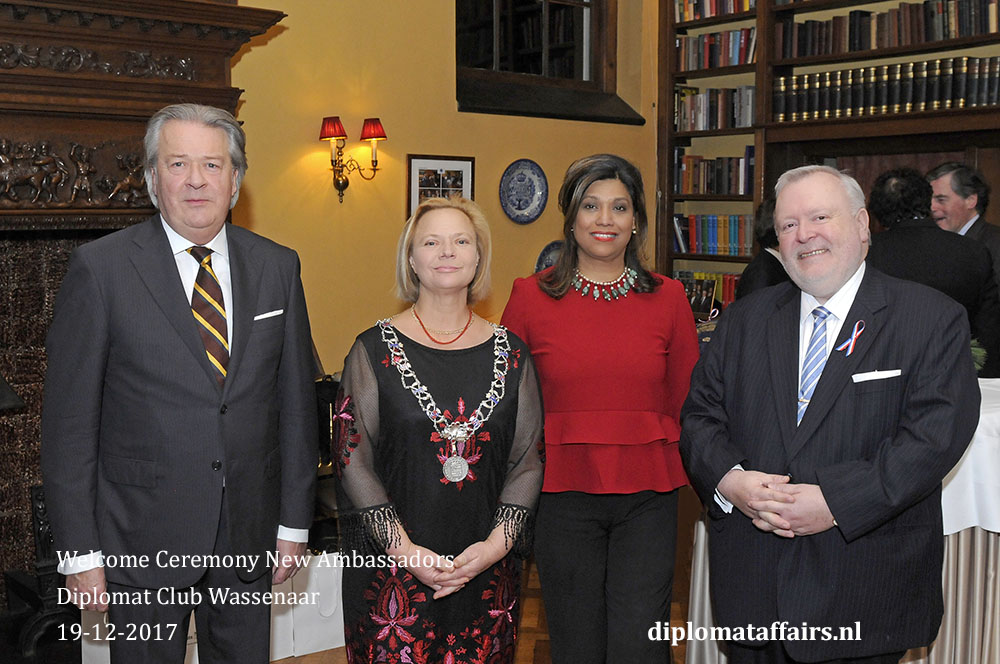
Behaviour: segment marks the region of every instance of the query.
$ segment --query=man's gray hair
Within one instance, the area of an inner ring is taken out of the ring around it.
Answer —
[[[865,198],[861,187],[853,177],[832,167],[823,165],[806,165],[789,170],[782,174],[775,185],[775,199],[779,196],[784,187],[815,173],[825,173],[839,179],[849,200],[852,215],[857,214],[865,205]]]
[[[229,154],[236,176],[235,189],[230,202],[230,210],[238,200],[242,180],[248,167],[245,150],[246,140],[244,132],[235,118],[227,111],[211,106],[189,103],[182,103],[167,106],[155,113],[148,122],[144,140],[145,162],[145,179],[148,192],[153,205],[159,207],[151,174],[156,168],[160,136],[165,123],[171,120],[177,120],[198,123],[208,127],[221,129],[226,133],[229,150]]]

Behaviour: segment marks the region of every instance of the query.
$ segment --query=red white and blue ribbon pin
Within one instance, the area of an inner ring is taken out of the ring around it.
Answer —
[[[836,351],[845,351],[846,349],[845,357],[851,355],[855,348],[856,342],[865,328],[865,323],[862,319],[855,323],[851,336],[840,345],[836,347]]]

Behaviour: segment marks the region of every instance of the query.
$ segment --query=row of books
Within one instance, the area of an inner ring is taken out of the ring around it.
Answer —
[[[747,12],[755,9],[756,0],[675,0],[675,22],[684,22],[731,14]]]
[[[690,36],[678,35],[675,40],[678,66],[680,71],[692,71],[702,69],[749,64],[756,61],[756,27],[746,27],[740,29]]]
[[[551,43],[557,45],[575,41],[574,11],[574,7],[567,7],[551,6],[549,10],[551,18],[551,26],[550,37]]]
[[[779,76],[775,81],[773,96],[773,120],[779,122],[826,118],[834,118],[993,106],[1000,104],[1000,56],[978,58],[962,56],[912,63],[901,63],[820,73]]]
[[[694,214],[686,215],[677,213],[673,215],[674,237],[674,251],[678,253],[688,253],[731,256],[751,256],[753,247],[753,214]]]
[[[541,17],[538,15],[528,15],[522,17],[519,22],[520,39],[516,47],[526,49],[537,48],[541,48]]]
[[[775,27],[775,55],[783,59],[820,55],[837,55],[851,52],[920,44],[956,38],[998,33],[997,0],[926,0],[922,3],[903,2],[896,8],[877,13],[864,10],[853,10],[825,21],[811,20],[797,23],[792,15],[783,16]]]
[[[701,319],[707,319],[711,311],[718,308],[724,309],[735,300],[735,290],[741,275],[737,273],[699,272],[684,270],[677,270],[673,272],[673,278],[681,282],[684,287],[686,296],[691,307],[696,316]]]
[[[711,88],[703,90],[689,86],[675,86],[675,103],[674,110],[676,131],[698,131],[749,127],[753,126],[756,91],[756,87],[747,85],[736,88]]]
[[[740,196],[752,194],[752,188],[755,158],[753,145],[747,145],[743,157],[725,157],[707,158],[700,155],[687,155],[685,147],[674,147],[674,169],[673,190],[674,194],[707,194]]]

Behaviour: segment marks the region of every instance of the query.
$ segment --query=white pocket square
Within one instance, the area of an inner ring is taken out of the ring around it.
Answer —
[[[852,375],[852,380],[854,383],[858,383],[875,380],[882,380],[902,375],[900,369],[894,369],[892,370],[878,370],[860,373]]]
[[[279,309],[268,312],[259,314],[255,316],[253,320],[256,321],[265,319],[280,315],[284,313],[284,309]]]

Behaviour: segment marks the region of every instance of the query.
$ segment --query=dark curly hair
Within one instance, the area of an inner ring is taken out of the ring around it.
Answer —
[[[927,179],[917,170],[910,168],[897,168],[885,172],[878,176],[872,186],[867,207],[869,211],[885,228],[889,229],[907,220],[927,218],[931,217],[931,202],[934,191]]]

